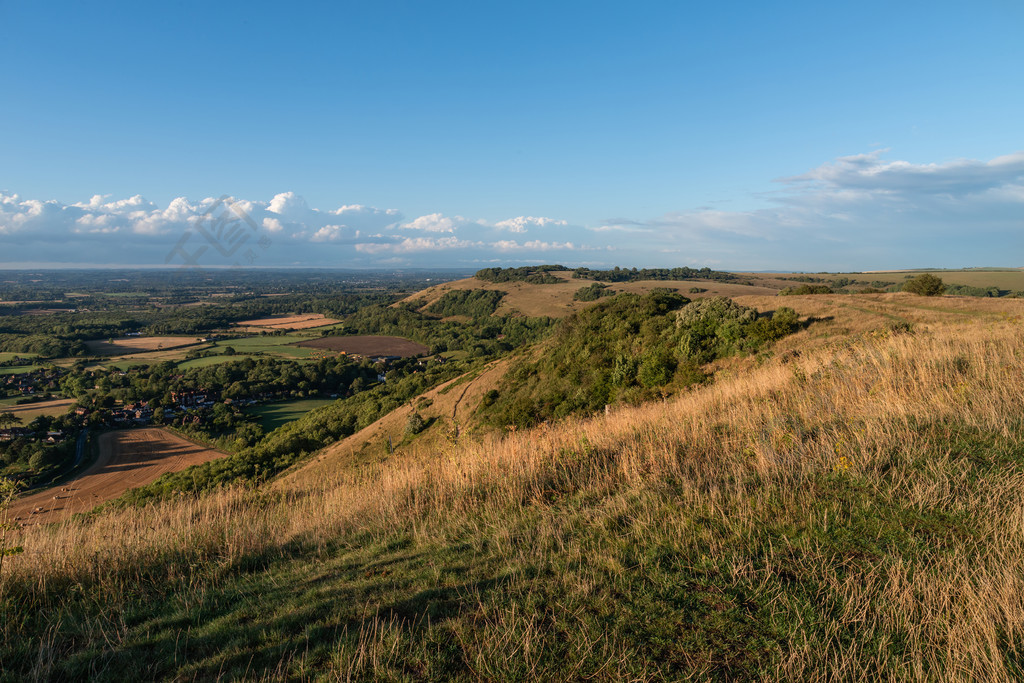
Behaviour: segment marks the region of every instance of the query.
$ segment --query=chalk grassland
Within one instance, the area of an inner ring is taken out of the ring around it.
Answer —
[[[75,512],[87,512],[99,504],[120,496],[126,490],[149,483],[165,473],[179,471],[189,466],[226,456],[222,452],[199,446],[159,428],[107,432],[99,436],[99,455],[96,462],[80,476],[58,487],[31,494],[16,500],[9,514],[21,524],[43,524],[67,519]]]
[[[300,330],[321,327],[336,324],[340,321],[325,316],[321,314],[307,314],[302,315],[275,317],[242,321],[233,325],[244,328],[265,329],[271,330],[278,329]]]
[[[201,343],[201,339],[194,337],[162,336],[158,337],[128,337],[111,340],[97,340],[84,342],[92,355],[122,355],[128,353],[135,353],[159,350],[166,350],[195,345]]]
[[[55,416],[64,414],[75,403],[75,399],[58,399],[25,404],[15,404],[16,399],[5,399],[0,401],[0,412],[10,412],[21,419],[23,424],[27,424],[40,415]]]
[[[427,307],[441,298],[448,291],[481,289],[507,292],[496,311],[496,315],[520,314],[532,317],[563,317],[594,303],[574,301],[573,296],[581,288],[594,283],[592,279],[573,279],[571,271],[555,271],[550,273],[564,281],[554,284],[538,285],[522,282],[494,283],[472,278],[445,283],[431,287],[407,298],[406,302],[423,298]],[[645,293],[656,287],[676,289],[689,298],[709,296],[774,295],[781,287],[762,286],[756,283],[752,285],[695,280],[673,280],[669,281],[645,281],[625,283],[609,283],[613,293],[624,292]],[[699,293],[690,293],[690,289],[695,287],[707,290]]]
[[[392,450],[403,455],[412,455],[411,451],[433,454],[437,449],[447,450],[458,434],[471,430],[473,425],[472,415],[486,392],[495,387],[509,367],[508,358],[490,363],[480,370],[449,381],[426,392],[414,401],[389,413],[357,432],[321,450],[312,458],[295,466],[280,477],[274,485],[293,489],[308,484],[318,484],[327,473],[351,468],[365,462],[381,461],[393,456]],[[427,432],[413,439],[407,432],[408,419],[415,410],[432,426]]]
[[[924,272],[931,272],[949,284],[957,284],[975,287],[995,287],[1008,291],[1024,291],[1024,270],[926,271],[908,271],[857,273],[737,273],[739,282],[720,282],[697,280],[663,281],[644,281],[624,283],[609,283],[613,293],[622,292],[645,293],[654,288],[665,287],[677,290],[689,298],[716,296],[738,297],[745,296],[773,296],[783,289],[801,284],[791,278],[810,277],[831,281],[843,278],[868,283],[878,281],[901,283]],[[561,284],[537,285],[521,282],[493,283],[472,278],[439,284],[409,297],[405,301],[423,299],[427,306],[437,301],[446,291],[478,289],[503,291],[507,293],[495,313],[499,315],[518,313],[529,316],[563,317],[594,303],[573,301],[573,296],[578,289],[593,283],[591,279],[573,279],[571,270],[551,273],[562,279]],[[690,288],[698,288],[706,291],[692,293]]]
[[[429,353],[429,349],[424,345],[399,337],[368,335],[355,335],[353,336],[331,336],[302,341],[296,344],[297,347],[365,356],[397,356],[406,357]]]
[[[323,469],[315,478],[266,490],[238,489],[21,531],[24,553],[5,559],[0,586],[6,617],[0,624],[4,674],[13,678],[165,678],[557,680],[1020,680],[1024,653],[1024,428],[1019,395],[1024,379],[1024,332],[1020,302],[1004,301],[1005,308],[963,315],[857,298],[825,324],[866,330],[817,338],[814,325],[804,332],[811,349],[752,363],[678,399],[529,431],[460,440],[372,463]],[[885,315],[920,317],[912,334]],[[814,297],[796,297],[796,306],[826,306]]]
[[[739,276],[763,283],[767,286],[782,288],[802,284],[790,278],[809,277],[829,281],[834,281],[841,278],[866,282],[881,281],[900,284],[909,279],[924,273],[929,273],[942,279],[945,283],[977,287],[994,287],[1009,291],[1024,291],[1024,269],[979,269],[958,271],[934,270],[883,271],[852,273],[738,273]]]

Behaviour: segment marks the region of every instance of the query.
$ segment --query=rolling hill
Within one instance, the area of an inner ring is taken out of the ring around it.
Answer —
[[[240,486],[27,530],[18,542],[26,549],[1,566],[0,677],[52,679],[182,678],[412,680],[793,680],[862,679],[1013,680],[1024,674],[1024,530],[1024,423],[1019,392],[1024,379],[1024,301],[1010,298],[921,297],[900,293],[777,297],[754,287],[734,302],[763,314],[790,306],[803,324],[789,335],[701,365],[711,379],[634,406],[627,402],[526,428],[483,429],[481,406],[517,363],[544,361],[558,341],[566,352],[584,336],[557,337],[436,388],[263,487]],[[602,311],[607,301],[571,302],[581,280],[564,284],[452,283],[410,297],[427,307],[452,288],[482,286],[508,292],[499,305],[522,311]],[[682,344],[675,321],[650,331]],[[406,430],[413,409],[429,423],[418,435]],[[528,289],[560,288],[558,297]]]

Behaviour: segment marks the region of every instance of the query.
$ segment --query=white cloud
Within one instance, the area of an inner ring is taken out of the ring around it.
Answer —
[[[503,229],[516,233],[526,233],[531,227],[564,226],[568,225],[567,221],[543,217],[521,216],[494,223],[496,228]]]
[[[204,258],[222,258],[224,266],[243,258],[260,258],[259,265],[370,266],[439,266],[557,262],[595,266],[664,266],[720,263],[732,268],[871,269],[933,265],[1018,265],[1024,250],[1024,151],[985,161],[965,159],[922,164],[887,159],[885,150],[837,158],[803,173],[778,180],[780,190],[760,197],[761,207],[745,211],[685,207],[656,217],[619,217],[588,228],[555,218],[522,215],[492,222],[433,212],[405,221],[399,211],[352,203],[326,209],[313,208],[296,192],[282,192],[267,200],[227,198],[228,203],[250,220],[238,246],[209,244]],[[206,214],[223,200],[177,197],[163,208],[137,194],[120,200],[99,193],[82,202],[66,204],[0,192],[0,231],[6,263],[147,263],[156,265],[171,264],[180,240],[191,234],[190,254],[206,244],[199,228],[210,223]],[[582,253],[600,253],[602,261],[580,261]]]
[[[532,240],[522,243],[512,240],[501,240],[491,244],[491,246],[500,251],[506,252],[523,250],[534,251],[567,250],[572,250],[576,248],[572,242],[548,242],[540,240]]]
[[[461,217],[450,218],[439,213],[435,213],[418,217],[412,221],[401,226],[403,229],[418,230],[429,232],[444,232],[451,233],[455,231],[456,227],[456,222],[462,222]]]
[[[300,221],[307,217],[310,212],[309,206],[302,197],[292,191],[276,194],[267,207],[268,211],[277,214],[290,221]]]
[[[315,232],[310,239],[311,242],[341,242],[352,243],[360,238],[360,231],[356,229],[341,225],[326,225]]]

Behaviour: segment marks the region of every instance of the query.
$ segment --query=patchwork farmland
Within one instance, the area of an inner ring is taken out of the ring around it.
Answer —
[[[407,339],[398,337],[366,335],[356,336],[333,336],[299,342],[296,346],[370,357],[379,356],[392,356],[409,357],[429,353],[429,349],[425,346]]]

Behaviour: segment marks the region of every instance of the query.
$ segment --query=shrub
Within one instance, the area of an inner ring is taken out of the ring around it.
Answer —
[[[834,293],[833,289],[825,285],[802,285],[798,287],[789,287],[779,292],[779,296],[800,295],[829,294]]]
[[[596,282],[590,285],[582,287],[576,291],[573,298],[577,301],[585,302],[594,301],[604,296],[609,296],[614,293],[608,285]]]
[[[945,285],[941,279],[928,273],[925,273],[911,279],[904,283],[901,290],[923,296],[937,296],[942,294],[945,290]]]
[[[413,435],[418,434],[426,428],[427,424],[423,417],[419,413],[414,411],[410,415],[407,421],[406,428],[406,432]]]

